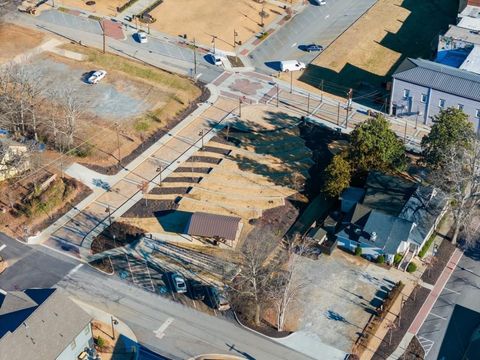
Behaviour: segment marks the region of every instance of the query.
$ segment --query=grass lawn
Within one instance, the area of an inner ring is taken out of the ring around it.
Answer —
[[[380,0],[319,56],[313,62],[298,80],[318,88],[323,78],[325,91],[345,97],[345,93],[351,86],[354,90],[354,97],[364,95],[366,100],[372,100],[379,94],[372,94],[377,90],[381,90],[382,82],[389,81],[392,73],[405,57],[412,57],[431,58],[436,47],[436,38],[439,33],[447,29],[449,24],[455,23],[458,3],[453,0]]]

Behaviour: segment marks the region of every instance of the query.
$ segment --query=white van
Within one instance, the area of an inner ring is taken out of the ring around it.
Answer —
[[[301,62],[300,62],[297,60],[287,60],[285,61],[281,61],[280,63],[280,67],[282,72],[296,71],[300,70],[304,70],[306,67],[305,63]]]

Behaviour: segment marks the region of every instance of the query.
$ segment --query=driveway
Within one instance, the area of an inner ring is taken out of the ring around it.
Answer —
[[[281,60],[297,59],[306,63],[310,63],[318,54],[317,52],[307,53],[301,49],[302,45],[307,45],[311,43],[316,43],[325,47],[335,40],[338,36],[352,25],[361,15],[373,5],[378,0],[327,0],[327,4],[324,6],[309,5],[300,13],[261,43],[250,55],[252,61],[257,70],[268,74],[272,74],[279,71],[273,63],[273,68],[264,63],[277,62]]]
[[[419,331],[417,337],[425,350],[427,360],[442,359],[454,360],[463,358],[471,336],[475,328],[480,325],[480,284],[480,247],[466,251],[437,300]]]

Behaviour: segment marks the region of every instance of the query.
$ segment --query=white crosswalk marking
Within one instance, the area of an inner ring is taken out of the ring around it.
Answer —
[[[161,339],[165,335],[164,331],[173,323],[174,319],[173,318],[169,318],[155,331],[154,332],[156,337]]]

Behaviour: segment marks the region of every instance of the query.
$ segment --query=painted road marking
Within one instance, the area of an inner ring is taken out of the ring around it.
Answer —
[[[155,331],[154,332],[155,336],[160,339],[164,337],[165,333],[163,332],[173,323],[174,319],[173,318],[169,318]]]
[[[296,46],[297,44],[297,42],[293,43],[291,46],[292,48]]]
[[[79,264],[73,268],[67,275],[67,277],[72,275],[80,269],[84,264]]]
[[[327,19],[331,16],[329,15],[327,15],[326,14],[325,19]]]
[[[430,312],[430,315],[432,315],[443,320],[447,320],[447,318],[440,316],[432,312]]]
[[[449,292],[459,294],[460,296],[461,293],[457,291],[450,289],[446,287],[444,287],[444,290],[448,290]]]
[[[423,337],[421,336],[419,336],[417,337],[420,344],[424,350],[425,354],[425,356],[426,358],[428,354],[432,348],[434,344],[434,341],[431,340]]]
[[[6,245],[4,244],[0,246],[0,251],[1,251],[6,248]]]

